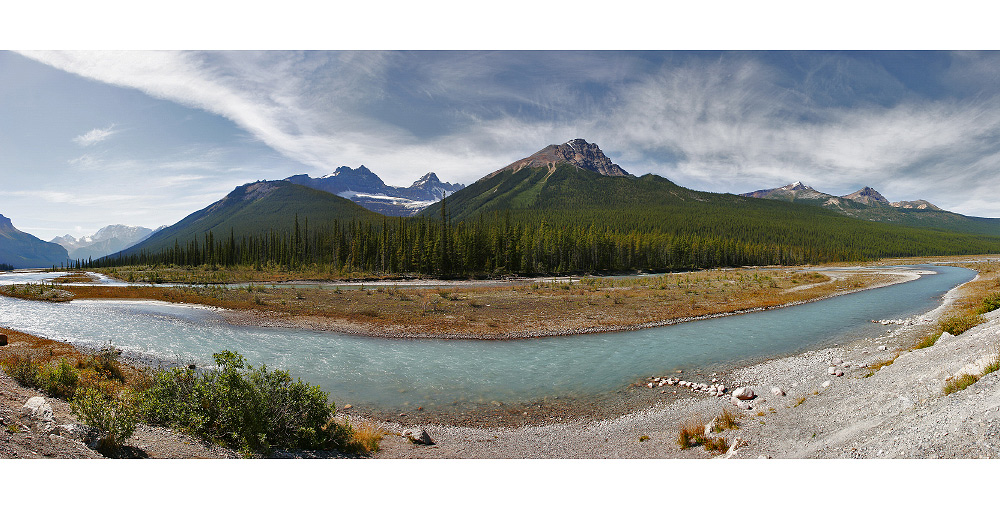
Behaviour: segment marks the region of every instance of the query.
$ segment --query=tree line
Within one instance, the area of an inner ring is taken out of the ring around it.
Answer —
[[[609,272],[643,270],[658,271],[753,265],[792,265],[871,260],[887,257],[1000,252],[1000,238],[931,231],[847,219],[819,222],[807,218],[767,217],[739,211],[714,211],[710,214],[665,210],[627,211],[563,210],[507,210],[481,214],[475,218],[453,222],[444,203],[438,217],[398,218],[383,217],[378,220],[336,220],[310,228],[307,218],[296,219],[290,231],[271,231],[237,237],[232,230],[219,236],[214,230],[157,252],[142,251],[75,263],[80,268],[162,264],[190,266],[252,267],[257,270],[318,268],[334,275],[360,272],[386,275],[415,274],[445,277],[478,277],[517,274],[526,275]]]

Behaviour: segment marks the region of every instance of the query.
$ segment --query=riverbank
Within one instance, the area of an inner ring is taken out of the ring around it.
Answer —
[[[224,309],[226,319],[233,325],[299,328],[387,338],[429,338],[503,340],[632,330],[669,325],[681,322],[777,308],[913,280],[920,271],[829,267],[771,267],[761,268],[725,269],[632,277],[525,280],[488,283],[466,282],[446,287],[421,287],[417,285],[342,285],[337,282],[311,284],[305,287],[253,284],[244,287],[194,286],[22,285],[0,286],[0,294],[23,299],[63,301],[81,299],[145,299],[211,306]],[[61,278],[81,280],[83,276]]]
[[[682,449],[677,442],[682,427],[699,428],[727,409],[735,413],[740,427],[708,435],[725,440],[724,458],[957,458],[1000,457],[1000,372],[987,374],[965,389],[945,396],[944,385],[966,373],[976,372],[996,358],[1000,328],[1000,310],[985,314],[987,322],[956,336],[945,335],[931,346],[914,348],[936,329],[938,319],[968,310],[984,293],[998,290],[996,264],[992,264],[972,282],[949,292],[939,307],[887,333],[874,338],[860,338],[848,344],[770,360],[716,375],[730,387],[750,386],[757,397],[734,406],[729,397],[718,398],[670,387],[634,391],[638,395],[664,395],[666,399],[619,415],[596,418],[569,415],[557,422],[536,419],[534,423],[518,426],[461,426],[429,423],[422,425],[437,443],[433,446],[414,445],[390,434],[384,441],[378,458],[702,458],[721,457],[700,447]],[[383,421],[379,424],[391,432],[399,432],[409,425]],[[831,368],[842,371],[842,376],[830,375]]]

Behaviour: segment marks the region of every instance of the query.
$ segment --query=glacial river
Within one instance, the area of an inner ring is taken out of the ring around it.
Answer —
[[[64,303],[35,302],[0,297],[0,326],[89,347],[110,343],[128,352],[185,364],[193,362],[201,366],[212,364],[212,352],[237,350],[253,364],[285,369],[306,381],[320,385],[339,406],[345,403],[388,410],[403,410],[417,407],[449,409],[498,401],[519,403],[552,396],[585,397],[614,391],[647,376],[789,354],[886,332],[887,326],[873,324],[870,320],[906,318],[935,308],[948,290],[975,277],[972,270],[943,266],[919,266],[933,272],[914,281],[785,308],[634,331],[509,341],[437,340],[396,340],[292,329],[232,326],[210,308],[145,301],[82,300]],[[0,286],[28,276],[21,274],[0,274]]]

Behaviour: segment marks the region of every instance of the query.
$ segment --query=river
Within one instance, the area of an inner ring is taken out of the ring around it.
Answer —
[[[237,350],[251,362],[288,370],[293,376],[322,386],[338,404],[347,403],[389,410],[402,410],[422,406],[429,409],[459,408],[497,401],[522,402],[552,396],[585,397],[607,393],[652,375],[789,354],[886,332],[887,326],[872,324],[871,320],[906,318],[935,308],[946,291],[975,277],[972,270],[945,266],[919,266],[931,273],[909,282],[790,307],[633,331],[508,341],[384,339],[296,329],[231,326],[212,308],[144,301],[82,300],[63,303],[37,302],[0,297],[0,326],[89,347],[110,343],[130,353],[186,364],[210,365],[213,352]],[[0,284],[11,284],[12,277],[0,277]]]

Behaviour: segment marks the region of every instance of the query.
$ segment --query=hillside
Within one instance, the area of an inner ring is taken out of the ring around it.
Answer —
[[[833,211],[845,216],[866,220],[922,228],[980,235],[1000,236],[1000,219],[967,216],[944,210],[924,200],[891,202],[874,189],[867,187],[845,196],[836,196],[820,192],[800,182],[796,182],[779,188],[761,190],[743,194],[740,196],[792,202],[820,207]]]
[[[285,181],[260,181],[238,187],[222,199],[186,217],[177,223],[155,233],[144,241],[122,252],[127,255],[143,251],[154,253],[173,248],[177,245],[183,246],[194,240],[203,243],[205,235],[211,232],[214,239],[233,238],[237,240],[250,236],[260,236],[270,233],[291,233],[295,228],[297,220],[304,230],[306,224],[317,225],[329,223],[334,221],[377,220],[383,217],[348,200],[329,193],[312,189]]]
[[[59,245],[43,241],[29,234],[17,230],[12,224],[11,220],[0,214],[0,264],[10,265],[15,268],[46,268],[63,264],[67,262],[68,256],[66,249]]]

